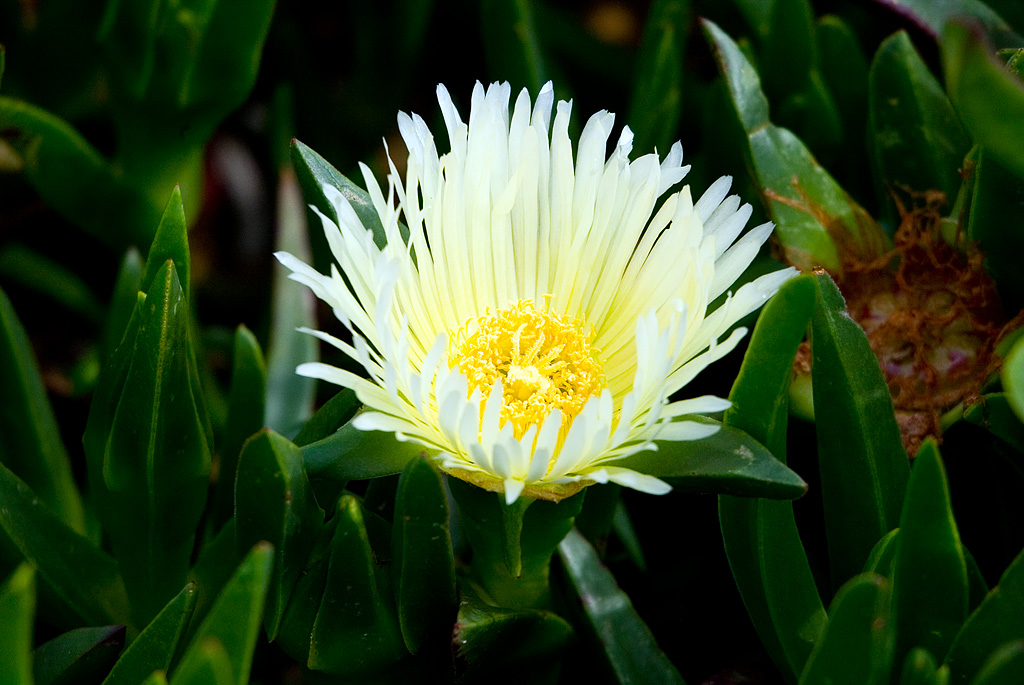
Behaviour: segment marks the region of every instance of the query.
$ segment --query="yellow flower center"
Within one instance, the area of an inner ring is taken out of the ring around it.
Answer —
[[[522,300],[504,309],[477,318],[475,331],[467,335],[470,324],[466,324],[453,338],[456,349],[449,354],[452,365],[456,364],[468,380],[470,394],[477,388],[486,399],[496,379],[501,379],[504,391],[500,424],[512,421],[514,435],[520,439],[531,425],[540,425],[554,407],[563,413],[562,435],[575,415],[579,414],[589,396],[600,392],[604,381],[602,371],[581,321],[538,310],[531,300]]]

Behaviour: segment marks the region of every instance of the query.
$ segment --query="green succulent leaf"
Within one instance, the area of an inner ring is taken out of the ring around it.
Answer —
[[[409,652],[415,654],[432,635],[449,635],[455,617],[457,606],[454,560],[449,524],[449,509],[445,489],[440,475],[427,458],[421,456],[410,461],[403,471],[398,485],[392,531],[392,578],[402,635]]]
[[[474,552],[471,570],[474,579],[496,604],[507,607],[520,608],[542,605],[549,597],[550,560],[560,542],[572,527],[582,508],[585,491],[556,502],[535,500],[522,496],[508,506],[502,493],[491,492],[456,478],[448,477],[448,486],[458,504],[464,532]]]
[[[273,431],[265,430],[255,435],[246,443],[238,463],[238,478],[235,489],[236,538],[239,552],[243,553],[261,540],[266,540],[274,546],[274,564],[267,596],[267,604],[264,621],[269,640],[276,638],[294,587],[302,574],[317,534],[323,523],[324,513],[318,506],[303,468],[301,453],[295,445]]]
[[[236,542],[235,519],[231,518],[211,540],[205,544],[195,564],[189,573],[188,581],[195,584],[195,604],[192,617],[188,624],[189,637],[193,634],[212,607],[222,589],[225,587],[244,557],[238,550]]]
[[[574,633],[571,625],[553,612],[535,609],[513,609],[495,606],[483,600],[472,583],[462,583],[461,588],[461,600],[452,640],[457,671],[467,680],[485,682],[489,679],[537,682],[554,682],[550,674],[558,665],[559,657]]]
[[[877,574],[891,581],[893,577],[893,571],[899,539],[900,530],[897,528],[890,531],[880,539],[872,549],[864,566],[863,572]]]
[[[178,648],[192,615],[196,597],[196,584],[189,582],[161,611],[153,620],[131,643],[119,658],[103,681],[103,685],[133,685],[142,681],[155,670],[165,671],[170,667],[173,655]]]
[[[302,447],[302,456],[309,476],[339,481],[370,479],[400,473],[411,459],[424,452],[425,448],[417,443],[398,441],[393,433],[376,431],[360,431],[349,422],[327,437]]]
[[[649,11],[634,72],[634,85],[627,119],[634,134],[634,149],[643,154],[656,150],[664,156],[676,140],[681,113],[683,64],[686,45],[690,3],[686,0],[655,0]]]
[[[969,682],[980,673],[987,659],[999,646],[1011,641],[1024,640],[1024,623],[1019,619],[1024,613],[1024,552],[1018,555],[1001,576],[998,584],[969,617],[957,635],[945,659],[951,670],[951,682]]]
[[[948,674],[940,675],[940,670],[930,652],[926,649],[917,646],[909,652],[903,662],[899,685],[943,685],[947,682]]]
[[[216,642],[227,655],[227,671],[231,676],[226,682],[220,674],[217,681],[244,685],[249,682],[250,669],[256,641],[260,631],[262,612],[269,582],[274,551],[271,545],[264,542],[256,545],[244,559],[217,598],[210,612],[203,620],[192,642],[183,655],[173,674],[172,682],[178,682],[179,674],[187,682],[194,682],[185,675],[205,668],[202,664],[209,661],[209,646]],[[223,663],[218,663],[217,674],[224,672]]]
[[[339,221],[337,211],[322,189],[324,185],[332,186],[341,192],[364,227],[373,233],[374,241],[378,247],[384,246],[387,241],[383,226],[368,193],[343,175],[321,156],[303,143],[297,140],[292,140],[291,155],[297,180],[305,200],[337,225]]]
[[[923,443],[915,459],[907,490],[900,522],[899,546],[895,558],[893,584],[893,602],[896,619],[896,660],[900,660],[916,645],[936,655],[945,655],[954,637],[966,618],[968,601],[968,582],[966,564],[951,504],[947,481],[941,457],[934,441],[929,439]]]
[[[61,685],[95,681],[108,672],[116,660],[125,643],[125,626],[121,625],[81,628],[67,632],[39,646],[34,653],[33,679],[36,685]]]
[[[101,625],[116,623],[129,625],[128,601],[116,561],[107,554],[93,545],[88,539],[71,529],[44,506],[30,488],[7,468],[0,466],[0,502],[5,503],[0,509],[0,525],[22,553],[36,568],[40,577],[50,585],[60,599],[73,609],[86,624]]]
[[[92,484],[102,496],[101,518],[108,533],[140,624],[147,623],[186,582],[195,531],[205,505],[210,461],[206,433],[192,382],[194,370],[189,340],[189,309],[172,262],[167,261],[157,273],[140,313],[138,334],[101,456],[100,482]]]
[[[1024,681],[1024,640],[1016,640],[1000,647],[991,654],[975,678],[971,681],[971,685],[999,685]]]
[[[235,676],[232,666],[232,659],[223,643],[215,637],[207,637],[190,649],[188,657],[175,671],[170,681],[171,685],[234,685],[239,682]]]
[[[841,587],[830,607],[828,622],[799,680],[800,685],[881,685],[889,682],[893,656],[893,639],[891,597],[891,589],[888,580],[874,574],[864,574],[856,576]]]
[[[172,261],[184,294],[185,302],[189,301],[190,267],[190,256],[186,221],[180,188],[175,186],[168,200],[156,230],[146,261],[146,269],[142,279],[140,290],[148,292],[167,260]]]
[[[1016,47],[1024,43],[1023,39],[1013,31],[1012,27],[989,6],[994,3],[986,3],[979,0],[946,0],[942,2],[933,2],[929,0],[875,0],[881,4],[890,6],[897,12],[913,21],[917,26],[934,37],[939,38],[950,21],[959,18],[967,17],[978,24],[1000,47]]]
[[[0,588],[0,635],[3,635],[3,649],[0,649],[0,685],[21,685],[32,682],[32,655],[34,618],[36,597],[35,571],[29,563],[21,563]]]
[[[849,316],[841,293],[827,274],[818,274],[818,304],[812,322],[812,340],[814,403],[823,506],[833,578],[838,584],[858,573],[876,542],[898,524],[909,473],[908,461],[896,422],[891,397],[877,361],[864,332]]]
[[[546,61],[537,31],[533,0],[484,0],[480,8],[481,28],[488,74],[492,81],[508,81],[516,92],[525,87],[532,93],[537,93],[548,80]]]
[[[352,495],[343,495],[334,516],[338,519],[331,543],[331,553],[321,605],[312,629],[308,663],[310,668],[338,675],[368,673],[390,666],[407,655],[396,613],[387,570],[379,567],[371,545],[363,510],[358,501]]]
[[[319,409],[306,423],[296,436],[293,443],[301,447],[328,437],[352,419],[362,404],[351,389],[342,388]]]
[[[90,324],[99,324],[103,317],[103,308],[89,286],[75,273],[41,253],[22,244],[16,243],[0,248],[0,280],[19,284],[37,291]]]
[[[769,653],[781,670],[794,678],[802,670],[825,617],[825,611],[814,582],[790,503],[722,495],[719,499],[719,514],[725,548],[736,583],[752,621]],[[744,430],[764,443],[781,462],[785,463],[788,414],[787,392],[794,358],[807,330],[814,309],[816,289],[813,276],[802,276],[786,283],[764,308],[754,330],[741,368],[730,394],[731,407],[725,414],[725,424]]]
[[[0,461],[26,482],[46,505],[68,526],[79,533],[84,532],[84,516],[81,500],[73,479],[68,454],[61,440],[58,426],[52,410],[27,336],[6,294],[0,289],[0,407]]]
[[[264,427],[266,376],[266,367],[260,346],[254,335],[243,324],[236,329],[234,343],[233,366],[228,406],[228,414],[220,449],[219,476],[217,480],[214,498],[218,526],[234,513],[236,473],[242,448],[246,440]],[[253,540],[243,548],[248,550],[257,540]]]
[[[982,427],[989,431],[992,435],[1002,440],[1019,452],[1024,452],[1024,425],[1014,410],[1008,393],[990,393],[982,396],[964,412],[964,419],[971,423]],[[1003,368],[1006,375],[1009,366],[1008,359]],[[1004,387],[1006,387],[1006,381],[1004,376]]]
[[[17,156],[21,172],[48,206],[105,243],[122,248],[126,245],[148,243],[148,228],[157,218],[147,202],[128,187],[95,148],[67,123],[49,112],[21,100],[0,96],[0,134]]]
[[[985,265],[996,284],[1007,311],[1012,311],[1024,305],[1024,276],[1015,257],[1024,249],[1024,232],[1006,229],[1006,217],[1020,215],[1024,210],[1024,176],[1016,175],[998,161],[993,151],[985,145],[974,149],[965,166],[973,172],[965,187],[969,188],[970,202],[966,219],[967,237],[978,242],[985,255]]]
[[[310,655],[312,630],[321,606],[329,564],[327,558],[318,558],[309,562],[298,580],[284,614],[275,642],[291,657],[301,663],[306,664]],[[322,530],[318,540],[330,540],[333,536],[333,519]]]
[[[941,190],[952,203],[961,184],[959,169],[971,144],[943,89],[914,48],[907,33],[901,30],[883,41],[875,55],[870,71],[869,111],[873,151],[882,177],[892,190],[904,187],[914,191]]]
[[[635,610],[629,598],[618,586],[613,576],[601,563],[595,550],[577,530],[571,530],[559,545],[559,554],[567,573],[578,593],[585,613],[619,682],[633,682],[684,683],[680,674],[657,645],[654,636]]]
[[[124,336],[133,312],[135,311],[144,271],[143,261],[137,249],[133,248],[128,249],[123,257],[111,299],[104,328],[102,341],[103,363],[107,363]]]
[[[311,336],[297,333],[296,328],[316,328],[315,298],[308,288],[288,278],[285,269],[279,268],[274,272],[272,290],[271,329],[267,355],[265,425],[285,435],[293,435],[312,414],[316,391],[315,379],[296,375],[296,369],[300,364],[319,361],[318,341]],[[277,250],[287,252],[308,263],[312,263],[304,208],[295,175],[287,170],[281,174],[278,197],[278,234],[275,244]],[[300,179],[321,171],[318,161],[329,167],[320,157],[295,140],[293,158]],[[303,189],[307,198],[313,198],[314,189],[323,198],[318,180]],[[309,153],[309,160],[316,172],[305,166],[300,147]],[[314,204],[321,205],[317,200],[310,200]]]
[[[657,449],[637,453],[621,461],[622,466],[664,479],[679,491],[788,499],[798,498],[806,492],[807,485],[800,477],[772,455],[764,446],[743,431],[702,416],[686,416],[685,420],[703,424],[720,426],[720,430],[709,437],[694,441],[656,441]]]
[[[1024,339],[1020,339],[1013,347],[1005,360],[1001,374],[1003,386],[1006,392],[1006,399],[1018,418],[1024,422]]]
[[[868,96],[869,80],[869,65],[862,49],[857,35],[849,24],[840,16],[829,14],[818,18],[815,30],[818,48],[821,78],[833,99],[841,121],[842,131],[845,136],[864,129],[865,116],[864,103]],[[836,167],[836,173],[840,175],[841,169]]]
[[[872,256],[882,253],[886,244],[879,228],[860,206],[856,204],[816,161],[801,141],[789,130],[774,125],[769,118],[769,107],[756,71],[736,44],[715,23],[704,20],[703,28],[726,83],[730,102],[747,137],[747,146],[756,179],[777,227],[776,232],[790,263],[805,269],[820,266],[833,270],[839,268],[841,260],[836,243],[859,245],[858,250]]]
[[[240,105],[251,89],[257,73],[263,43],[267,36],[275,0],[242,1],[238,0],[192,0],[186,4],[172,5],[153,0],[141,2],[113,2],[108,4],[100,35],[121,107],[136,108],[173,120],[185,114],[187,122],[210,129],[225,115]]]
[[[153,671],[142,683],[142,685],[167,685],[167,679],[165,671]]]
[[[993,51],[977,33],[963,24],[953,21],[948,23],[942,33],[941,48],[947,88],[952,102],[975,143],[982,145],[1004,166],[1019,178],[1024,179],[1024,153],[1018,143],[1024,136],[1024,84],[1018,75],[1010,72],[994,60]],[[1021,47],[1020,38],[1012,47]]]

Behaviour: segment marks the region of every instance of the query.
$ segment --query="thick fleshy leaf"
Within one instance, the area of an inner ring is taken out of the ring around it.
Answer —
[[[1012,408],[1008,393],[990,393],[981,396],[977,402],[969,407],[964,413],[964,419],[971,423],[982,427],[1011,446],[1019,452],[1024,452],[1024,424]],[[1004,374],[1009,367],[1009,359],[1004,365]],[[1006,383],[1004,376],[1004,388]]]
[[[999,685],[1024,682],[1024,640],[1017,640],[1002,646],[993,652],[975,678],[971,681],[971,685]]]
[[[950,21],[958,18],[967,17],[979,24],[996,43],[998,47],[1017,47],[1024,42],[1002,18],[985,3],[980,0],[948,0],[941,2],[930,0],[874,0],[880,4],[890,7],[893,11],[912,21],[917,27],[936,38],[941,36],[944,28]]]
[[[311,637],[314,623],[321,606],[329,562],[328,557],[318,557],[309,561],[294,589],[291,600],[288,604],[277,635],[276,642],[287,654],[300,663],[306,663],[310,655]],[[322,531],[319,540],[330,540],[333,536],[333,518]]]
[[[726,551],[741,597],[764,645],[780,669],[794,678],[802,669],[826,614],[813,579],[790,503],[723,495],[719,499],[719,515]],[[731,408],[725,413],[725,423],[743,430],[764,442],[778,459],[785,463],[788,414],[788,390],[794,357],[807,329],[814,309],[816,291],[813,276],[803,276],[787,282],[765,307],[753,332],[743,365],[730,393]]]
[[[219,473],[216,484],[214,505],[218,526],[231,517],[234,510],[235,500],[235,480],[239,457],[244,442],[264,427],[265,390],[266,386],[266,368],[261,349],[254,335],[243,324],[236,329],[234,344],[233,367],[228,405],[227,419],[220,449]],[[243,548],[248,550],[257,540],[253,540]]]
[[[0,134],[18,156],[20,170],[49,207],[102,241],[120,248],[133,244],[145,244],[157,217],[146,201],[124,185],[98,151],[65,121],[42,109],[21,100],[0,96]]]
[[[875,55],[870,74],[869,107],[872,148],[882,178],[889,187],[896,190],[906,187],[913,191],[941,190],[951,204],[962,183],[958,171],[970,146],[970,141],[962,127],[941,85],[918,54],[905,31],[901,31],[884,40]]]
[[[133,685],[142,681],[155,670],[166,671],[170,666],[173,655],[177,649],[191,617],[196,597],[196,585],[190,582],[178,595],[174,597],[154,619],[131,643],[114,665],[104,680],[102,685]]]
[[[449,524],[449,511],[446,493],[440,475],[425,457],[416,457],[406,466],[399,481],[392,530],[392,576],[401,631],[408,651],[415,654],[432,635],[450,635],[457,608],[454,560]]]
[[[622,466],[664,479],[679,491],[788,499],[798,498],[806,492],[807,485],[800,477],[772,455],[766,448],[743,431],[702,416],[686,416],[685,420],[703,424],[720,426],[720,430],[709,437],[691,441],[656,441],[657,450],[640,452],[616,463]]]
[[[1014,560],[1002,575],[997,585],[970,616],[956,637],[945,659],[951,670],[952,677],[951,682],[970,682],[981,670],[989,656],[1001,645],[1010,641],[1024,640],[1024,623],[1020,620],[1024,612],[1024,551]]]
[[[328,184],[339,190],[349,203],[363,226],[373,233],[375,243],[380,247],[386,244],[386,236],[379,217],[367,192],[342,174],[321,156],[303,143],[297,140],[292,141],[291,156],[298,182],[304,199],[337,224],[339,220],[335,209],[324,193],[323,186]],[[306,261],[303,255],[292,252],[296,256]],[[279,247],[291,252],[287,246]]]
[[[1005,360],[1001,374],[1002,383],[1006,393],[1006,399],[1020,420],[1024,422],[1024,339],[1020,339],[1013,347],[1010,353]]]
[[[537,32],[535,18],[534,0],[484,0],[480,6],[481,27],[488,75],[491,81],[509,81],[515,93],[525,87],[532,93],[537,93],[548,78],[546,62]]]
[[[858,37],[848,22],[838,15],[829,14],[818,18],[815,29],[819,55],[819,67],[823,84],[831,96],[837,109],[843,136],[848,136],[864,130],[867,114],[864,109],[869,87],[869,66]],[[834,168],[834,173],[852,195],[857,196],[856,188],[847,186],[847,182],[855,182],[854,176],[841,166]],[[848,160],[854,169],[861,170],[853,160]]]
[[[817,48],[814,35],[813,12],[808,0],[772,0],[769,19],[770,27],[762,39],[763,44],[759,62],[766,91],[773,96],[786,94],[794,88],[798,88],[806,82],[808,71],[818,68]]]
[[[171,260],[177,273],[178,281],[181,284],[186,302],[189,301],[190,277],[190,256],[186,221],[180,188],[175,186],[166,204],[147,256],[146,267],[140,289],[144,292],[148,292],[166,261]]]
[[[250,551],[219,595],[210,612],[202,622],[193,640],[172,675],[172,682],[177,682],[178,673],[189,673],[205,660],[206,646],[213,641],[218,642],[226,653],[231,678],[228,682],[243,685],[249,682],[249,676],[256,640],[260,631],[262,611],[268,586],[273,558],[273,548],[268,543],[260,543]]]
[[[188,637],[193,636],[200,623],[206,616],[243,559],[245,551],[240,555],[236,544],[235,519],[231,518],[221,529],[212,540],[206,543],[189,574],[188,580],[195,585],[195,597],[193,614],[188,624]]]
[[[99,510],[132,601],[133,610],[140,624],[146,624],[186,582],[196,527],[205,506],[210,466],[209,448],[192,383],[192,357],[188,341],[189,311],[173,265],[168,260],[158,272],[142,308],[139,328],[131,359],[102,454],[101,483],[92,484],[104,501]]]
[[[190,649],[188,656],[188,660],[183,662],[174,672],[170,681],[171,685],[235,685],[238,681],[233,671],[231,657],[224,645],[220,640],[214,637],[207,637]]]
[[[0,685],[21,685],[32,682],[32,656],[34,616],[36,599],[35,594],[35,572],[27,562],[17,567],[13,574],[0,587],[0,633],[4,647],[0,651]]]
[[[947,676],[940,676],[938,667],[933,656],[928,650],[918,647],[909,652],[903,662],[899,685],[945,685]]]
[[[34,653],[33,679],[36,685],[52,685],[94,682],[109,671],[125,644],[125,625],[110,626],[81,628],[67,632],[39,646]]]
[[[857,205],[816,161],[804,145],[792,132],[771,123],[767,98],[762,91],[758,75],[737,45],[715,23],[704,20],[703,27],[727,86],[731,104],[747,136],[747,144],[757,183],[761,188],[773,219],[777,225],[776,232],[789,262],[804,269],[819,266],[836,270],[841,264],[835,241],[859,246],[858,250],[872,256],[884,251],[885,243],[879,229],[861,207]]]
[[[571,528],[582,507],[585,490],[557,503],[520,497],[511,505],[506,504],[503,494],[488,491],[450,476],[447,483],[458,505],[464,532],[473,550],[471,574],[495,603],[503,607],[520,608],[540,606],[549,599],[550,560],[558,545]]]
[[[72,476],[70,463],[33,354],[31,344],[6,294],[0,289],[0,407],[0,461],[23,480],[62,521],[78,532],[84,532],[84,516],[80,497]]]
[[[873,574],[863,574],[853,578],[841,587],[830,607],[828,622],[799,680],[800,685],[882,685],[889,682],[893,655],[893,630],[891,622],[891,589],[888,580]]]
[[[457,672],[466,680],[475,682],[502,681],[543,683],[552,682],[552,670],[558,666],[561,653],[574,633],[571,625],[555,613],[536,609],[512,609],[494,606],[482,599],[471,583],[461,585],[461,600],[452,640]]]
[[[656,150],[663,156],[677,139],[681,109],[684,54],[688,35],[687,28],[690,3],[686,0],[655,0],[650,8],[634,70],[633,88],[627,120],[634,133],[634,149],[643,154]]]
[[[334,674],[370,673],[390,666],[407,655],[397,618],[387,570],[380,568],[370,542],[362,507],[352,495],[344,495],[334,515],[338,519],[331,544],[331,553],[321,605],[312,629],[308,663],[310,668]]]
[[[133,247],[125,252],[110,301],[106,322],[104,327],[102,344],[103,362],[106,363],[123,338],[132,314],[135,310],[144,270],[143,261],[137,249]]]
[[[44,295],[63,308],[91,324],[99,324],[102,319],[102,306],[88,285],[74,272],[40,252],[18,243],[0,248],[0,281],[16,283],[35,290]]]
[[[267,353],[265,425],[286,436],[295,434],[303,423],[312,415],[316,391],[315,379],[299,376],[295,371],[300,364],[319,361],[318,341],[311,336],[296,333],[298,327],[316,328],[315,297],[307,288],[289,279],[284,268],[278,266],[274,272],[272,288],[271,330]],[[312,263],[306,223],[306,216],[295,175],[285,170],[281,175],[278,192],[278,212],[276,249],[287,252],[308,263]],[[302,163],[305,158],[295,151],[305,147],[296,141],[292,152],[299,178],[317,173]],[[313,188],[324,197],[315,179],[311,186],[304,190],[307,198],[313,198]],[[305,148],[317,161],[327,163]]]
[[[1024,137],[1024,83],[1018,75],[1010,72],[995,60],[992,48],[970,28],[953,20],[942,31],[941,48],[947,88],[952,102],[975,143],[982,145],[1003,165],[1019,178],[1024,178],[1024,154],[1018,142]],[[1021,47],[1020,41],[1011,47]]]
[[[929,439],[924,442],[915,459],[907,490],[900,522],[899,546],[895,558],[893,585],[893,602],[896,619],[896,658],[899,663],[914,646],[924,647],[933,655],[944,656],[967,615],[968,585],[966,565],[951,505],[949,491],[942,460],[934,441]]]
[[[636,612],[629,598],[618,586],[613,576],[601,563],[595,550],[577,530],[571,530],[559,545],[559,554],[568,575],[575,587],[586,615],[619,682],[626,683],[636,682],[683,683],[682,677],[658,646],[650,630]]]
[[[823,506],[833,578],[837,585],[858,573],[876,542],[898,524],[909,473],[908,461],[896,422],[890,393],[864,331],[848,316],[842,295],[829,276],[822,273],[816,276],[819,288],[818,303],[812,322],[813,391]]]
[[[133,108],[144,107],[147,111],[175,121],[182,118],[196,127],[211,127],[245,100],[253,85],[274,6],[274,0],[202,0],[190,3],[187,11],[152,0],[142,2],[109,4],[99,35],[120,101],[131,102]]]
[[[974,170],[969,180],[970,202],[966,219],[967,236],[973,241],[977,241],[984,252],[986,269],[995,281],[1004,306],[1008,312],[1024,306],[1024,274],[1014,256],[1024,251],[1024,232],[1006,229],[1006,217],[1024,214],[1024,176],[1014,174],[998,161],[988,147],[982,146],[972,151],[973,165],[970,158],[964,165]]]
[[[424,452],[424,448],[417,443],[397,441],[393,433],[377,431],[362,431],[355,428],[350,421],[328,437],[301,447],[306,470],[310,476],[340,481],[369,479],[400,473],[411,459]]]
[[[86,624],[101,625],[114,623],[129,624],[128,600],[118,570],[117,562],[103,551],[95,547],[88,539],[69,528],[44,506],[30,488],[5,467],[0,466],[0,502],[5,503],[0,509],[0,525],[22,553],[36,568],[41,578],[47,581],[58,597],[75,611]]]
[[[881,538],[872,549],[864,566],[863,572],[880,575],[891,581],[893,577],[893,573],[900,532],[897,527]]]
[[[352,419],[362,404],[351,389],[342,388],[315,413],[305,424],[293,440],[296,445],[302,447],[328,437]]]
[[[274,545],[274,566],[268,593],[264,622],[269,640],[275,639],[293,589],[303,571],[318,532],[322,525],[324,514],[317,504],[303,468],[301,453],[295,445],[273,431],[265,430],[253,436],[246,444],[239,461],[235,495],[236,538],[239,552],[243,553],[262,539]]]

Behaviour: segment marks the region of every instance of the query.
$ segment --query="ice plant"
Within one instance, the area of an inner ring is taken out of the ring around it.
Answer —
[[[657,495],[671,489],[662,479],[630,469],[630,456],[663,441],[695,440],[710,436],[718,427],[685,419],[686,415],[722,411],[729,402],[712,396],[668,401],[700,371],[735,347],[745,329],[725,335],[740,318],[759,307],[795,270],[787,269],[765,275],[731,293],[713,312],[708,306],[733,284],[771,233],[772,224],[759,225],[738,239],[752,210],[728,193],[731,178],[718,179],[695,204],[688,186],[658,202],[687,172],[678,142],[663,161],[654,153],[629,161],[633,134],[624,128],[610,156],[605,155],[615,116],[603,110],[589,118],[574,155],[568,132],[571,102],[558,102],[552,124],[553,90],[548,83],[533,102],[524,89],[509,112],[510,85],[475,86],[468,123],[463,121],[443,85],[436,89],[451,148],[440,157],[429,129],[418,115],[398,114],[398,125],[409,151],[404,180],[392,162],[386,195],[366,166],[361,167],[366,186],[387,241],[380,248],[340,190],[324,187],[340,221],[319,215],[339,268],[324,276],[288,253],[278,253],[279,260],[331,307],[351,335],[351,343],[322,331],[306,330],[361,363],[368,378],[320,363],[300,365],[298,372],[353,389],[368,409],[354,419],[358,429],[393,432],[398,439],[421,443],[446,472],[503,494],[509,504],[521,495],[556,500],[594,482],[613,482]]]

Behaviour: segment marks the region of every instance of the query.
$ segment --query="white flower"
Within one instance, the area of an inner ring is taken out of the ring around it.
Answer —
[[[771,233],[772,224],[760,225],[738,239],[752,209],[728,193],[732,178],[720,178],[693,204],[689,186],[665,198],[655,214],[660,197],[687,174],[677,142],[663,162],[653,153],[629,162],[633,134],[625,127],[609,159],[604,158],[615,115],[603,110],[590,118],[581,135],[574,161],[568,130],[571,102],[558,102],[552,124],[553,90],[546,84],[533,104],[524,89],[509,116],[509,84],[475,86],[468,123],[463,121],[443,85],[436,89],[452,150],[439,158],[430,130],[419,116],[400,113],[397,124],[410,152],[404,181],[392,162],[386,196],[366,166],[360,168],[388,241],[380,250],[344,196],[335,187],[323,187],[339,218],[339,225],[319,214],[339,268],[324,276],[286,252],[277,258],[331,307],[352,336],[352,344],[320,331],[306,330],[361,363],[369,378],[320,363],[300,365],[298,373],[352,388],[368,409],[354,420],[358,429],[386,431],[423,445],[446,472],[504,494],[509,504],[521,495],[557,500],[592,482],[612,482],[658,495],[671,489],[663,480],[628,469],[629,455],[655,447],[652,441],[694,440],[709,436],[717,427],[680,419],[683,415],[722,411],[729,401],[711,396],[667,402],[700,371],[735,347],[745,329],[721,339],[735,322],[764,303],[796,271],[786,268],[746,284],[710,313],[707,307],[739,277]],[[408,240],[400,235],[400,221],[408,227]]]

